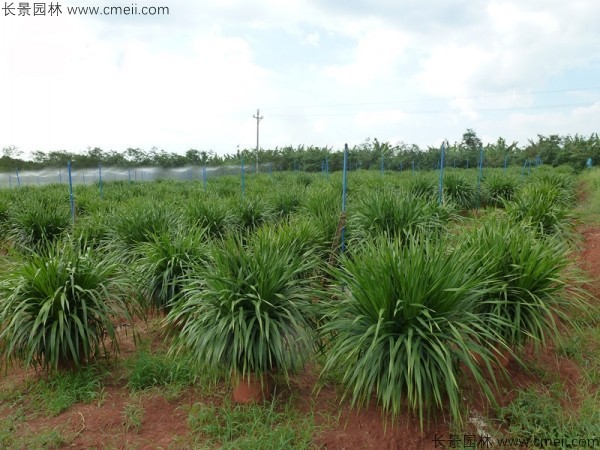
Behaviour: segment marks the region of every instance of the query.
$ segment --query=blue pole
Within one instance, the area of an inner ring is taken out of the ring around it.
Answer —
[[[445,143],[442,143],[441,149],[440,170],[439,180],[439,184],[438,203],[442,205],[443,197],[443,173],[444,169],[445,149]]]
[[[9,175],[9,189],[13,188],[12,187],[12,177],[10,173]]]
[[[18,170],[16,170],[16,172],[17,184],[20,189],[21,186],[20,179]]]
[[[469,166],[469,161],[470,160],[466,159],[466,167],[468,170]]]
[[[85,173],[82,173],[83,184],[85,185],[86,184],[85,177]]]
[[[327,176],[328,180],[329,178],[329,168],[328,159],[328,155],[326,155],[325,160],[325,168]]]
[[[270,162],[269,165],[269,175],[271,178],[272,174],[272,162]]]
[[[244,163],[243,157],[241,160],[241,184],[242,194],[242,198],[244,198],[245,190]]]
[[[132,170],[128,169],[128,181],[130,185],[131,183],[131,171]]]
[[[481,190],[482,173],[483,163],[483,148],[481,144],[480,145],[480,150],[479,167],[477,183],[477,209],[479,209],[481,196],[480,194]]]
[[[75,223],[75,208],[73,191],[72,176],[72,170],[71,161],[68,161],[68,170],[69,190],[70,206],[71,210],[72,222]]]
[[[59,184],[62,184],[62,172],[63,171],[59,170]]]
[[[206,192],[207,184],[207,179],[206,168],[206,164],[205,166],[204,164],[202,173],[203,175],[203,187]]]
[[[403,169],[403,164],[404,163],[400,162],[400,170],[402,173]]]
[[[381,169],[380,169],[382,176],[384,172],[384,155],[382,152],[381,161]]]
[[[347,179],[348,157],[348,146],[346,143],[344,148],[343,171],[343,181],[342,204],[342,215],[344,218],[346,211],[346,207],[347,185]],[[341,231],[341,252],[344,253],[345,251],[345,223]]]
[[[102,172],[101,165],[98,166],[99,176],[99,193],[101,200],[103,197],[103,189]]]

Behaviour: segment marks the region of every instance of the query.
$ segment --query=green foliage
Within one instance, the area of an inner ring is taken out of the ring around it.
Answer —
[[[437,193],[437,188],[434,177],[429,174],[422,174],[418,174],[413,176],[409,181],[407,187],[408,191],[412,196],[417,197],[421,197],[427,200],[432,200],[436,199]]]
[[[577,411],[568,411],[561,406],[564,400],[564,388],[562,384],[556,383],[547,388],[539,385],[518,391],[517,397],[508,405],[500,409],[499,414],[510,435],[523,439],[564,439],[569,442],[573,439],[590,439],[590,443],[587,443],[581,447],[593,447],[598,445],[600,441],[600,399],[597,393],[591,393],[587,389],[584,394],[582,403]]]
[[[523,222],[530,225],[543,235],[556,235],[567,238],[572,237],[574,232],[573,217],[569,210],[572,205],[570,195],[559,187],[544,181],[539,181],[525,185],[512,201],[505,202],[505,208],[510,218],[516,222]]]
[[[519,188],[519,182],[513,175],[495,172],[485,176],[483,184],[487,192],[488,201],[492,207],[503,207],[505,203],[513,200]]]
[[[167,317],[167,323],[177,327],[174,345],[175,350],[187,349],[198,363],[218,370],[222,368],[246,375],[253,372],[262,373],[277,370],[283,374],[300,369],[312,351],[313,339],[307,317],[307,310],[312,307],[312,301],[316,293],[312,280],[301,276],[311,272],[317,266],[317,259],[311,250],[298,257],[298,246],[293,242],[278,238],[272,233],[265,233],[245,246],[237,239],[230,238],[214,251],[213,262],[192,281],[183,298],[171,311]]]
[[[475,208],[478,204],[478,199],[481,192],[478,192],[474,181],[463,175],[457,172],[449,172],[444,176],[443,183],[443,189],[444,201],[448,201],[456,205],[460,210],[469,210]]]
[[[40,251],[49,244],[54,243],[71,224],[71,218],[67,202],[61,202],[56,196],[44,194],[35,196],[29,195],[14,206],[8,228],[8,236],[18,248],[35,252]]]
[[[355,201],[353,210],[348,220],[348,228],[355,242],[369,240],[382,234],[386,235],[391,238],[397,237],[403,241],[416,232],[423,232],[430,234],[441,230],[446,216],[438,205],[421,197],[406,196],[396,191],[385,189],[370,192],[366,192]]]
[[[111,238],[111,244],[115,247],[115,251],[121,252],[126,259],[132,259],[139,254],[138,246],[143,243],[152,241],[153,236],[165,233],[176,227],[178,220],[178,216],[171,207],[154,203],[149,201],[132,203],[125,208],[121,209],[115,213],[112,219]]]
[[[129,318],[129,308],[123,293],[125,289],[117,276],[121,268],[113,259],[100,257],[89,249],[74,243],[58,244],[39,254],[33,254],[22,264],[4,276],[0,284],[3,300],[0,306],[0,354],[7,362],[15,360],[54,370],[60,367],[80,366],[100,355],[106,338],[110,338],[112,346],[116,347],[114,317]]]
[[[307,193],[299,212],[308,216],[314,218],[329,240],[334,238],[341,212],[341,189],[329,186],[322,189],[316,190],[312,190]]]
[[[323,372],[342,371],[345,385],[354,405],[365,405],[374,395],[384,411],[395,416],[404,408],[418,415],[422,426],[425,414],[433,409],[447,406],[453,419],[460,422],[462,400],[458,383],[458,361],[463,364],[491,400],[491,395],[479,367],[474,362],[473,353],[479,353],[487,366],[495,357],[477,342],[482,338],[494,338],[474,312],[475,305],[487,291],[477,269],[478,263],[469,252],[451,252],[445,240],[433,240],[419,236],[410,238],[403,246],[398,239],[394,241],[383,238],[368,242],[350,257],[342,257],[342,268],[334,270],[337,280],[337,298],[330,304],[329,320],[323,327],[323,332],[331,335],[332,344]]]
[[[252,231],[262,224],[271,221],[273,218],[273,213],[269,204],[265,201],[257,197],[244,199],[242,200],[241,204],[237,203],[236,213],[240,224],[243,230]]]
[[[101,400],[104,395],[104,389],[102,383],[102,371],[97,367],[93,366],[89,366],[73,372],[69,372],[55,373],[51,376],[45,379],[39,381],[29,389],[27,395],[32,399],[38,410],[46,411],[50,415],[55,416],[68,409],[73,405],[77,403],[89,403]]]
[[[240,405],[234,406],[227,404],[222,407],[217,407],[213,405],[197,404],[193,405],[189,414],[188,423],[197,438],[204,446],[218,446],[224,449],[305,449],[314,448],[313,439],[316,429],[313,418],[301,416],[294,412],[289,405],[281,412],[276,403],[272,403],[266,406],[252,405],[246,406]]]
[[[132,391],[138,391],[160,386],[166,386],[171,385],[178,389],[194,384],[198,376],[197,371],[189,357],[181,356],[175,357],[162,354],[151,354],[147,352],[140,352],[131,364],[127,385]]]
[[[299,209],[300,205],[301,205],[302,191],[296,188],[295,189],[284,186],[284,188],[276,187],[276,192],[271,197],[270,201],[272,205],[273,211],[276,216],[283,219],[287,218]]]
[[[481,226],[461,237],[465,241],[459,251],[471,252],[480,263],[482,271],[491,276],[490,283],[494,289],[478,303],[477,313],[493,320],[487,325],[499,334],[509,344],[519,346],[529,339],[533,340],[536,345],[545,344],[547,336],[555,337],[559,334],[556,325],[556,318],[567,320],[565,313],[568,307],[581,306],[576,288],[571,288],[571,297],[568,301],[565,293],[567,284],[565,270],[569,263],[566,246],[556,239],[550,238],[540,240],[532,230],[516,225],[501,217],[490,216]],[[571,276],[569,282],[575,279]]]
[[[144,300],[151,308],[161,311],[168,311],[173,303],[178,299],[181,292],[186,283],[186,275],[191,268],[197,265],[205,264],[209,257],[209,247],[206,241],[206,229],[193,229],[186,232],[182,230],[175,230],[161,233],[150,237],[148,242],[140,244],[139,249],[140,257],[135,261],[134,266],[139,290]]]
[[[142,402],[131,402],[126,404],[123,410],[123,414],[124,430],[126,432],[135,431],[139,431],[142,426],[145,411],[141,403]]]
[[[205,228],[210,236],[219,238],[223,238],[227,233],[236,230],[238,223],[238,219],[229,204],[216,197],[209,197],[201,200],[194,199],[187,204],[185,210],[185,216],[190,226],[193,227]]]

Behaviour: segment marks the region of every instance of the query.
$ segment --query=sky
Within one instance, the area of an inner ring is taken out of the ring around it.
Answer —
[[[0,148],[14,146],[26,157],[36,150],[83,152],[89,147],[123,151],[129,147],[182,153],[191,148],[225,154],[256,146],[257,120],[253,117],[260,108],[260,147],[265,148],[305,145],[326,146],[336,149],[375,138],[383,142],[439,146],[443,140],[458,142],[467,128],[474,129],[485,144],[501,138],[524,145],[539,134],[592,134],[600,129],[600,2],[596,0],[302,0],[137,1],[104,0],[59,2],[61,12],[50,16],[18,16],[18,1],[12,1],[14,16],[5,8],[12,3],[0,1]],[[68,8],[82,6],[136,8],[139,14],[69,14]],[[141,8],[168,6],[168,14],[142,15]]]

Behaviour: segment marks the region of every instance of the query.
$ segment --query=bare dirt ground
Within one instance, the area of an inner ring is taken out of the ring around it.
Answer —
[[[77,404],[54,418],[41,417],[34,419],[18,429],[18,433],[34,434],[42,430],[61,428],[66,436],[71,436],[70,443],[64,448],[126,448],[149,449],[186,447],[181,439],[188,433],[187,412],[192,403],[203,402],[219,405],[230,393],[224,384],[216,386],[213,394],[204,397],[192,388],[184,392],[175,400],[169,401],[158,391],[142,395],[137,399],[145,412],[140,428],[128,429],[125,425],[123,410],[132,401],[130,392],[118,376],[112,381],[105,385],[105,396],[99,404]],[[290,387],[283,387],[278,395],[282,402],[292,398],[299,410],[308,412],[312,410],[317,423],[323,425],[322,431],[314,438],[317,445],[327,449],[434,449],[436,436],[448,438],[450,432],[441,413],[421,431],[418,420],[405,414],[393,421],[383,418],[374,401],[368,408],[353,411],[347,401],[340,403],[339,394],[334,386],[323,386],[317,393],[314,389],[318,378],[317,370],[308,366],[303,373],[292,378]],[[573,402],[577,403],[577,386],[581,373],[577,365],[569,359],[557,356],[551,346],[540,354],[526,352],[525,359],[532,358],[555,374],[564,384]],[[596,297],[600,297],[600,227],[588,227],[581,230],[584,239],[582,250],[578,256],[580,266],[586,270],[590,278],[589,289]],[[498,400],[501,405],[509,402],[515,397],[515,389],[525,387],[539,380],[536,375],[525,371],[518,363],[511,361],[507,368],[511,382],[501,379]],[[34,372],[11,369],[0,381],[0,389],[15,385],[28,378],[37,376]],[[471,392],[469,409],[474,414],[486,415],[489,406],[479,400],[476,392]],[[122,357],[130,356],[136,351],[131,336],[124,334],[121,345]],[[160,337],[155,336],[153,346],[160,346]],[[5,409],[0,415],[0,421],[8,414]]]

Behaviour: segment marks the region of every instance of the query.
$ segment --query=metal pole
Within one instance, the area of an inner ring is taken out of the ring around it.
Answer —
[[[348,146],[346,143],[344,148],[343,169],[343,181],[342,204],[342,216],[345,216],[346,210],[347,185],[347,179],[348,157]],[[341,230],[341,252],[344,253],[345,251],[345,222]]]
[[[256,174],[258,174],[258,164],[259,144],[259,127],[260,119],[261,121],[264,117],[260,115],[260,111],[258,108],[256,115],[252,117],[255,118],[257,122],[257,129],[256,134],[257,138],[256,149]]]
[[[443,173],[444,169],[445,147],[445,143],[442,143],[441,152],[440,168],[439,185],[438,203],[442,205],[443,197]]]

